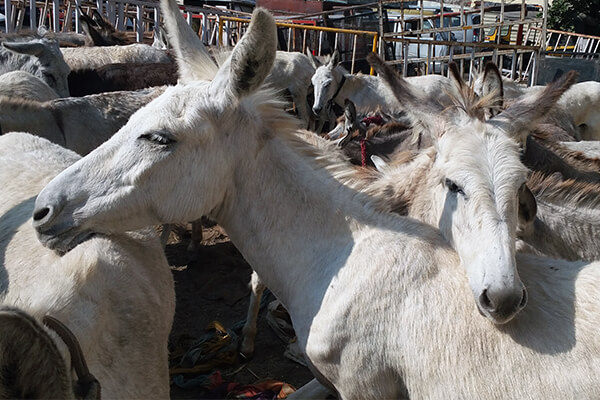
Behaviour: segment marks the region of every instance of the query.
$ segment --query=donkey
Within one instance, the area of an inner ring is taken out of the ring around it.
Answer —
[[[563,95],[559,101],[558,105],[570,114],[579,130],[582,140],[600,140],[600,82],[591,81],[576,83],[574,86]]]
[[[135,111],[145,105],[164,91],[164,87],[160,87],[131,92],[124,91],[79,97],[64,98],[43,102],[30,101],[8,98],[0,98],[0,126],[4,132],[17,131],[28,132],[48,139],[84,156],[105,141],[121,127]],[[82,131],[82,126],[87,127]]]
[[[12,36],[9,38],[5,38],[0,49],[0,75],[10,71],[21,70],[31,73],[44,81],[62,97],[68,97],[69,95],[67,79],[70,69],[63,57],[58,44],[56,40],[44,37],[29,39],[16,36]]]
[[[397,111],[398,105],[394,96],[380,77],[360,74],[350,74],[340,64],[340,56],[336,49],[325,65],[318,66],[315,62],[316,70],[312,78],[312,83],[314,87],[314,97],[313,112],[318,115],[328,104],[335,103],[344,108],[344,99],[352,100],[359,112],[375,111],[379,107],[383,112]],[[440,75],[428,75],[409,78],[411,87],[425,94],[427,101],[441,102],[446,105],[450,105],[448,94],[455,90],[449,79]]]
[[[375,155],[386,158],[397,152],[408,150],[417,150],[431,146],[432,143],[428,135],[424,135],[420,130],[414,131],[411,122],[404,119],[397,119],[383,113],[377,113],[363,117],[357,113],[354,103],[347,99],[345,103],[345,107],[343,120],[339,121],[337,126],[334,130],[329,132],[327,136],[338,144],[349,158],[352,164],[364,166],[374,166],[370,156]]]
[[[46,314],[66,324],[79,341],[90,371],[100,381],[104,398],[169,398],[168,353],[167,344],[175,307],[174,285],[168,263],[152,229],[122,234],[99,235],[62,256],[41,245],[30,221],[36,196],[43,186],[65,168],[80,159],[78,155],[44,139],[24,133],[10,133],[0,137],[0,183],[2,187],[2,200],[0,204],[0,244],[2,248],[0,268],[0,304],[21,309],[35,319],[26,323],[33,328],[33,337],[16,335],[9,341],[8,333],[0,335],[0,347],[4,350],[0,359],[0,396],[28,398],[39,392],[39,398],[57,397],[41,388],[55,377],[66,383],[65,388],[72,390],[71,361],[62,340],[52,332],[45,332],[41,327],[35,328]],[[34,340],[45,341],[47,345],[58,350],[47,354],[34,351]],[[2,329],[7,329],[6,320],[2,319]]]
[[[486,65],[485,78],[490,93],[480,100],[465,84],[454,67],[450,69],[462,97],[454,99],[456,106],[445,110],[439,105],[423,102],[422,97],[415,93],[406,81],[373,54],[367,58],[390,85],[404,109],[423,114],[415,116],[426,125],[426,131],[433,135],[434,146],[417,157],[404,168],[403,184],[397,186],[384,180],[377,183],[384,186],[383,193],[401,193],[411,200],[405,202],[410,216],[439,227],[442,233],[458,252],[467,270],[480,310],[493,321],[503,323],[493,313],[509,294],[483,282],[496,274],[503,276],[517,276],[515,261],[515,244],[519,213],[528,213],[523,209],[518,209],[517,203],[531,203],[531,196],[525,185],[527,171],[520,161],[518,148],[522,127],[543,117],[575,79],[570,73],[565,81],[550,85],[536,98],[528,98],[514,104],[499,115],[495,112],[497,87],[501,82],[500,73],[493,64]],[[494,117],[485,121],[485,109]],[[480,107],[488,102],[489,107]],[[529,202],[523,199],[529,195]]]
[[[464,398],[531,397],[600,397],[600,361],[596,327],[600,321],[597,303],[600,265],[582,263],[553,271],[558,262],[529,256],[518,259],[533,303],[501,328],[478,316],[460,259],[435,228],[408,218],[374,211],[368,196],[342,184],[348,166],[327,163],[327,156],[296,137],[296,122],[281,110],[281,102],[274,99],[272,90],[260,89],[275,57],[277,40],[275,20],[266,10],[255,8],[250,26],[223,67],[217,68],[181,15],[174,0],[160,3],[179,64],[180,83],[134,114],[127,124],[107,142],[57,176],[38,194],[33,215],[40,241],[53,249],[66,250],[101,233],[122,231],[157,223],[188,221],[207,215],[219,222],[278,298],[287,306],[298,335],[298,342],[316,376],[343,399],[400,398]],[[182,174],[194,165],[195,174]],[[178,173],[177,183],[168,177]],[[510,201],[516,213],[516,198]]]
[[[563,146],[567,148],[567,149],[577,151],[582,153],[588,158],[593,158],[600,159],[600,140],[595,140],[593,141],[569,142],[563,142],[559,144]],[[598,166],[600,167],[600,163]]]
[[[529,177],[527,184],[537,201],[537,212],[535,218],[528,221],[519,227],[518,237],[527,245],[525,251],[533,251],[553,257],[569,260],[600,260],[600,247],[594,239],[600,234],[600,184],[571,180],[563,180],[555,175],[546,176],[540,173],[534,173]]]
[[[109,46],[134,44],[134,41],[123,32],[117,31],[108,20],[99,13],[96,9],[92,10],[92,17],[88,16],[83,10],[81,6],[79,6],[80,18],[83,30],[94,46]]]
[[[0,392],[4,398],[50,398],[73,399],[79,398],[94,399],[100,399],[101,386],[94,375],[90,373],[76,337],[65,325],[52,317],[45,316],[43,321],[53,321],[57,323],[58,331],[49,327],[45,329],[42,324],[28,313],[15,307],[0,305],[0,350],[3,355],[0,365],[6,375],[0,378]],[[71,369],[76,371],[77,380],[71,379],[70,372],[67,368],[67,363],[58,349],[58,344],[52,336],[53,331],[62,340],[69,350],[73,364]],[[3,377],[10,374],[8,380]]]
[[[29,72],[19,70],[5,73],[0,76],[0,96],[29,100],[39,101],[42,102],[57,99],[59,97],[55,90],[50,87],[46,82]]]
[[[172,61],[167,52],[145,44],[139,43],[135,43],[129,45],[117,46],[65,48],[61,49],[65,60],[71,70],[92,69],[98,68],[106,64],[123,63],[137,64],[142,63],[168,63]]]
[[[600,118],[597,113],[600,108],[600,82],[591,81],[577,83],[564,93],[555,106],[553,112],[548,114],[548,121],[562,127],[569,135],[578,140],[600,140]],[[521,97],[531,95],[535,95],[543,90],[543,86],[536,86],[529,88],[517,86],[512,80],[504,78],[503,83],[505,90],[504,97],[508,103],[512,102]],[[475,80],[474,87],[476,93],[480,94],[482,86],[481,76]]]
[[[159,63],[129,64],[125,63],[109,64],[93,69],[86,69],[71,71],[68,77],[69,88],[71,95],[76,97],[113,91],[136,90],[157,86],[168,85],[174,85],[177,81],[177,67],[175,63],[171,62],[167,63]]]
[[[564,180],[571,179],[592,183],[600,183],[600,160],[588,157],[580,151],[572,150],[562,142],[557,142],[539,133],[528,136],[523,147],[522,161],[530,170],[540,172],[546,175],[559,174]]]

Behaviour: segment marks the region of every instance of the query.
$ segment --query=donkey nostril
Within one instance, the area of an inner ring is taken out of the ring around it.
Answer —
[[[483,307],[488,310],[489,310],[493,309],[493,305],[492,302],[488,296],[487,291],[487,289],[484,289],[482,293],[479,297],[479,301],[482,307]]]
[[[527,303],[528,299],[527,289],[523,289],[522,298],[520,304],[519,303],[519,308],[524,308]]]
[[[36,221],[40,221],[46,217],[50,212],[50,208],[49,207],[45,207],[35,211],[33,215],[33,220]]]

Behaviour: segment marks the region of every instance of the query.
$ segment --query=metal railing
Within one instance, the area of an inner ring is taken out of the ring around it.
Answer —
[[[550,56],[559,57],[564,57],[590,59],[600,58],[600,37],[556,30],[548,29],[545,44],[545,53]]]
[[[542,53],[553,56],[596,57],[600,48],[600,38],[546,29],[547,0],[543,0],[544,5],[542,16],[528,17],[525,1],[521,0],[516,11],[510,11],[504,0],[495,9],[487,7],[468,9],[463,6],[449,10],[443,0],[439,0],[438,11],[425,9],[423,0],[418,0],[416,9],[413,1],[396,11],[396,17],[390,17],[385,21],[396,28],[391,32],[385,31],[381,21],[379,32],[316,26],[319,14],[289,17],[292,21],[277,19],[280,49],[305,52],[308,47],[315,55],[323,55],[338,49],[351,72],[355,72],[357,60],[364,58],[369,51],[377,52],[406,75],[411,66],[421,66],[421,73],[446,73],[448,61],[457,61],[461,72],[468,73],[470,81],[475,71],[480,71],[484,62],[489,59],[498,63],[505,73],[515,79],[526,79],[530,85],[535,83],[538,65],[537,60]],[[42,1],[24,0],[4,0],[6,11],[6,32],[18,30],[24,25],[25,10],[29,7],[29,27],[35,28],[43,23],[55,31],[81,31],[77,6],[95,8],[109,19],[117,29],[128,31],[137,41],[149,41],[160,24],[160,10],[158,0],[46,0]],[[215,7],[180,6],[189,24],[193,26],[206,45],[234,45],[244,33],[249,22],[249,14]],[[321,13],[328,14],[354,11],[366,6],[381,16],[390,14],[389,3],[408,3],[408,0],[380,0],[366,5],[348,7]],[[455,33],[459,40],[451,40]],[[489,34],[486,41],[484,34],[487,30]]]
[[[451,10],[446,8],[443,0],[439,0],[439,7],[435,11],[427,10],[424,6],[424,1],[420,0],[416,8],[401,8],[396,12],[397,16],[391,21],[395,27],[393,32],[382,33],[381,38],[384,43],[380,47],[380,55],[384,52],[388,63],[398,65],[405,76],[409,74],[409,69],[418,67],[420,73],[446,73],[447,63],[453,61],[458,62],[461,73],[467,73],[471,82],[475,71],[480,72],[486,60],[491,60],[500,66],[505,74],[514,79],[527,79],[530,84],[535,84],[539,57],[542,46],[540,39],[545,28],[545,13],[541,16],[528,17],[526,1],[522,0],[520,6],[510,8],[501,0],[498,7],[483,7],[476,9],[467,9],[462,5]],[[393,1],[391,0],[380,0],[380,7]],[[407,0],[400,0],[393,3],[403,3]],[[455,35],[460,38],[452,40]],[[483,34],[489,30],[488,36]]]
[[[276,22],[277,27],[287,31],[287,50],[305,52],[309,47],[313,54],[319,56],[323,54],[324,46],[324,33],[327,32],[334,34],[334,44],[330,51],[339,50],[344,45],[350,44],[350,58],[346,57],[346,61],[350,62],[350,73],[354,72],[358,52],[357,47],[358,40],[361,36],[372,37],[370,51],[376,52],[378,43],[378,32],[325,27],[303,24],[296,24],[285,22]],[[248,18],[227,17],[221,17],[219,21],[217,45],[234,46],[237,39],[241,38],[250,21]],[[302,40],[295,40],[299,35]],[[344,52],[341,52],[343,57]]]

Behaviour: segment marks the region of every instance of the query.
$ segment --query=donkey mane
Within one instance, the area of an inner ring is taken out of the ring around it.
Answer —
[[[37,110],[40,108],[40,104],[44,103],[44,102],[31,99],[0,95],[0,103],[2,106],[2,108],[9,112],[13,110],[21,110],[24,108],[26,109]]]
[[[307,160],[314,170],[323,170],[329,173],[335,179],[344,185],[354,189],[360,188],[360,184],[356,178],[357,169],[344,157],[341,157],[337,151],[328,151],[328,146],[315,146],[298,135],[297,120],[292,116],[290,116],[281,109],[277,109],[279,116],[275,115],[273,119],[275,123],[280,124],[283,115],[294,125],[281,130],[277,135],[288,145],[292,148],[293,151]]]
[[[560,204],[569,203],[576,207],[600,208],[600,184],[586,182],[573,179],[561,180],[557,175],[546,175],[540,172],[535,172],[528,178],[527,185],[537,199],[542,201],[560,203]]]
[[[458,109],[463,111],[470,117],[475,118],[481,121],[485,121],[485,110],[491,108],[498,109],[498,105],[496,103],[497,92],[493,92],[481,97],[476,94],[471,86],[466,85],[462,85],[457,89],[458,95],[445,90],[446,93],[453,103],[453,105],[445,108],[443,112],[452,112]]]
[[[407,215],[416,197],[416,189],[426,180],[428,172],[436,155],[435,149],[431,147],[420,152],[406,151],[396,153],[383,172],[373,168],[354,168],[354,175],[347,180],[346,185],[357,188],[369,197],[374,208],[378,211],[396,213],[402,215]],[[409,180],[407,184],[398,185],[398,179]]]
[[[541,144],[553,152],[566,161],[566,162],[574,167],[583,169],[589,171],[600,173],[600,159],[587,157],[583,152],[572,150],[551,139],[549,134],[547,135],[537,130],[532,136]]]

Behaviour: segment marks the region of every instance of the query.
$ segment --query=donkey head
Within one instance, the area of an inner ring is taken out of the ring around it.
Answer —
[[[31,56],[31,60],[28,71],[42,79],[62,97],[69,97],[68,78],[70,69],[65,61],[57,41],[52,39],[43,37],[23,42],[10,42],[6,41],[2,43],[5,48],[15,53]]]
[[[521,164],[518,143],[521,139],[522,129],[545,114],[572,81],[561,81],[549,86],[539,97],[531,101],[544,103],[538,108],[532,106],[536,103],[518,102],[500,114],[496,111],[501,100],[501,82],[496,68],[489,65],[487,69],[486,95],[481,99],[463,82],[455,68],[452,74],[461,96],[455,99],[455,106],[445,109],[438,105],[423,101],[398,74],[376,56],[372,55],[368,59],[389,84],[405,109],[417,114],[416,118],[434,138],[436,157],[429,176],[429,204],[421,217],[438,226],[442,233],[457,251],[467,272],[476,303],[481,313],[495,323],[506,323],[526,304],[527,296],[516,267],[515,253],[516,231],[520,216],[532,217],[532,210],[519,210],[519,206],[531,206],[530,192],[524,187],[528,170]],[[487,121],[485,114],[495,116]]]
[[[196,35],[183,19],[174,1],[164,0],[162,6],[169,38],[175,50],[180,76],[179,84],[166,90],[163,94],[133,115],[126,125],[109,140],[86,157],[65,170],[43,189],[37,198],[34,213],[34,223],[41,241],[50,248],[66,251],[96,233],[107,233],[133,229],[159,223],[194,220],[204,215],[216,216],[220,209],[230,206],[227,197],[235,183],[234,174],[238,159],[249,151],[258,152],[264,142],[267,123],[280,123],[281,105],[271,91],[259,90],[274,61],[276,48],[276,29],[273,17],[264,9],[256,8],[249,28],[224,65],[218,69]]]
[[[339,53],[336,49],[326,64],[318,67],[317,68],[311,80],[314,88],[314,101],[312,109],[315,115],[319,116],[321,112],[328,104],[332,103],[343,83],[344,77],[344,70],[340,68],[337,68],[340,63],[340,57]]]
[[[102,46],[125,45],[133,43],[125,34],[116,30],[107,19],[100,14],[97,10],[93,10],[91,17],[84,13],[83,9],[79,6],[80,16],[80,20],[82,23],[82,28],[85,33],[91,40],[95,46]]]

